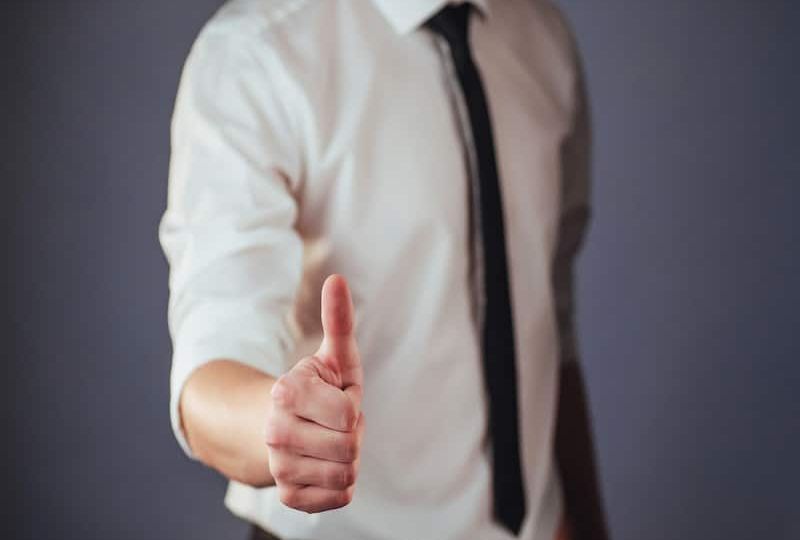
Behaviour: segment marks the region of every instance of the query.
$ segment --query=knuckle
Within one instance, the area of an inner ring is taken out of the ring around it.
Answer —
[[[298,509],[300,501],[298,494],[298,490],[294,488],[283,487],[279,487],[279,498],[282,504],[288,507]]]
[[[278,460],[271,464],[271,471],[272,475],[277,482],[287,482],[291,480],[292,474],[291,466],[283,460]]]
[[[279,378],[274,384],[272,390],[272,396],[274,401],[280,406],[286,408],[290,408],[293,406],[296,399],[296,393],[294,390],[293,386],[286,375]]]
[[[278,448],[287,445],[289,440],[289,433],[287,428],[273,418],[270,418],[267,423],[266,428],[266,441],[267,445]]]

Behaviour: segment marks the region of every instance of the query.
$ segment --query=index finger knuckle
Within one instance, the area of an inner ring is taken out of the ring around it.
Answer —
[[[297,398],[297,392],[291,376],[289,373],[276,380],[273,386],[271,394],[275,403],[285,408],[290,409],[294,406]]]

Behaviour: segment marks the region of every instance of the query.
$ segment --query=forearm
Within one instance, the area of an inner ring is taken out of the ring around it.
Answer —
[[[265,432],[267,414],[272,406],[271,389],[275,379],[244,364],[227,360],[216,360],[197,369],[186,382],[180,400],[180,407],[182,426],[192,451],[199,460],[218,471],[228,478],[258,487],[275,484],[270,472]]]
[[[567,513],[573,540],[605,540],[609,538],[596,469],[590,419],[584,381],[580,364],[576,362],[563,363],[561,370],[558,413],[556,432],[555,449],[561,475]]]

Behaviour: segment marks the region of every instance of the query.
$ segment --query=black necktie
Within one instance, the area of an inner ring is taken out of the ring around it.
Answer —
[[[472,58],[468,37],[470,5],[466,3],[445,7],[427,22],[426,26],[440,35],[447,41],[467,107],[478,167],[479,183],[479,218],[483,252],[485,306],[482,333],[482,351],[486,385],[489,401],[489,427],[492,445],[493,487],[493,507],[495,519],[516,535],[519,531],[525,514],[525,505],[519,447],[514,335],[510,299],[502,203],[494,150],[491,122],[480,75]]]

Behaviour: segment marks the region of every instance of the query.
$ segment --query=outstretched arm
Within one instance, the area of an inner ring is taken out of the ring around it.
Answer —
[[[229,360],[215,360],[198,368],[187,381],[180,400],[180,415],[189,446],[197,459],[218,471],[228,478],[253,486],[262,487],[275,484],[270,472],[266,443],[266,420],[272,407],[271,390],[275,381],[272,377],[243,363]]]
[[[193,455],[229,478],[258,487],[276,484],[281,501],[289,507],[308,512],[319,512],[344,506],[352,499],[359,466],[359,458],[364,422],[360,407],[363,377],[359,354],[353,331],[354,321],[353,307],[346,281],[340,275],[327,278],[322,291],[322,324],[325,337],[314,356],[304,358],[277,380],[243,363],[226,360],[213,361],[197,368],[187,381],[180,400],[181,423]]]

